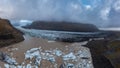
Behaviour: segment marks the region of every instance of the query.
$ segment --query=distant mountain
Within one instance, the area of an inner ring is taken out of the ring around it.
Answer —
[[[25,40],[24,39],[22,35],[22,32],[21,32],[15,28],[11,25],[9,20],[5,19],[0,19],[0,47],[1,47],[12,44],[18,42],[23,41],[21,40]]]
[[[24,26],[24,28],[33,29],[47,30],[51,30],[60,31],[65,31],[78,32],[94,32],[99,31],[97,27],[95,25],[89,24],[78,23],[68,22],[56,22],[52,21],[54,22],[50,21],[52,22],[44,21],[35,21],[31,24],[26,26]]]

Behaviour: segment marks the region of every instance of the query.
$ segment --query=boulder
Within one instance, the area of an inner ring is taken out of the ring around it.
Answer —
[[[5,19],[0,19],[0,47],[2,47],[12,44],[23,41],[24,40],[23,35],[24,34],[12,26],[9,20]]]

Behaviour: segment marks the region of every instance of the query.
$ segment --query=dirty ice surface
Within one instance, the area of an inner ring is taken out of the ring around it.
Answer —
[[[25,57],[23,63],[21,64],[8,64],[10,63],[14,63],[12,62],[18,63],[14,61],[16,60],[14,58],[13,60],[10,58],[5,58],[9,61],[6,61],[9,63],[4,64],[4,67],[7,68],[45,68],[47,67],[42,67],[42,65],[43,63],[41,62],[46,61],[51,63],[49,64],[51,64],[49,68],[93,68],[92,62],[91,55],[89,51],[90,50],[84,47],[80,46],[81,47],[75,50],[77,51],[73,51],[71,50],[70,52],[66,52],[66,53],[58,49],[48,50],[43,50],[41,47],[37,48],[33,48],[28,50],[24,53]],[[59,65],[58,66],[58,61],[62,61],[63,63]],[[59,59],[61,60],[58,60]]]

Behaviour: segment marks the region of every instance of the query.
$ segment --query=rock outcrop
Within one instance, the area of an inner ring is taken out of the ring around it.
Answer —
[[[5,19],[0,19],[0,47],[2,47],[15,43],[19,42],[24,40],[22,32],[21,32],[15,28],[11,25],[9,20]]]
[[[97,27],[91,24],[75,23],[73,22],[57,22],[51,21],[53,22],[43,21],[35,21],[30,25],[24,26],[24,28],[37,29],[44,30],[48,30],[61,31],[65,31],[78,32],[94,32],[99,31]]]
[[[120,68],[120,39],[118,39],[110,41],[107,45],[107,51],[105,51],[103,55],[108,59],[109,59],[109,60],[114,67],[115,68]]]
[[[91,53],[92,55],[93,63],[95,68],[120,68],[120,39],[112,39],[106,40],[107,39],[103,40],[97,40],[91,41],[86,45],[89,49],[90,48]]]
[[[109,50],[107,50],[107,45],[108,41],[106,40],[95,40],[91,41],[86,45],[90,50],[92,56],[94,68],[114,68],[111,63],[110,60],[111,59],[106,58],[104,55],[105,52]]]

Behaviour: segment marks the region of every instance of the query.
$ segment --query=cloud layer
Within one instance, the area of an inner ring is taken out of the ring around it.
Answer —
[[[0,17],[7,18],[13,20],[20,20],[24,19],[33,20],[44,20],[61,21],[73,21],[80,22],[91,23],[100,26],[112,26],[114,23],[114,26],[119,25],[120,21],[119,16],[120,18],[120,0],[0,0]]]

